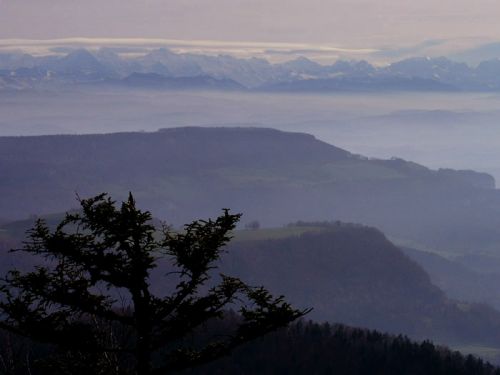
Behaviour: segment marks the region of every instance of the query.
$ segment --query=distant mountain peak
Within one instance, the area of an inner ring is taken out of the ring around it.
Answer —
[[[71,62],[81,63],[84,62],[98,63],[98,61],[92,53],[85,49],[79,49],[72,51],[65,56],[61,59],[62,61]]]

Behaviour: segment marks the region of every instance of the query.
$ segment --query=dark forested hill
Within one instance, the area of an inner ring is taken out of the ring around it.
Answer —
[[[195,218],[213,216],[224,206],[245,213],[244,220],[258,220],[263,225],[280,225],[297,220],[329,220],[336,219],[374,225],[389,234],[435,247],[473,252],[479,248],[490,248],[500,241],[500,192],[494,189],[494,179],[490,176],[469,171],[431,170],[417,164],[398,159],[388,160],[369,160],[320,141],[307,134],[281,132],[270,129],[242,128],[175,128],[152,133],[125,133],[101,135],[20,137],[0,137],[0,218],[22,218],[32,214],[63,211],[76,205],[75,192],[85,196],[107,191],[119,200],[132,190],[142,206],[153,210],[155,215],[177,225]]]
[[[297,308],[314,308],[309,318],[367,328],[398,334],[403,333],[415,339],[431,339],[437,342],[455,346],[500,348],[500,313],[489,306],[452,300],[440,289],[432,283],[427,273],[393,244],[378,230],[363,225],[336,223],[298,223],[284,228],[237,231],[220,264],[220,273],[239,277],[250,285],[264,285],[275,294],[282,294]],[[0,251],[18,245],[23,233],[31,224],[30,220],[8,224],[0,227]],[[7,255],[4,251],[0,264],[1,274],[13,267],[22,268],[33,264],[33,260],[14,254]],[[166,269],[162,267],[153,276],[151,282],[154,290],[161,294],[170,288],[164,277]],[[60,220],[60,216],[55,215],[47,218],[48,224],[54,224]]]
[[[299,321],[287,327],[245,344],[226,356],[215,361],[182,371],[168,373],[199,375],[243,375],[320,375],[486,375],[500,375],[500,369],[482,359],[472,355],[465,355],[429,341],[413,341],[402,335],[395,336],[372,330],[360,329],[338,324],[333,325]],[[0,354],[9,360],[3,364],[3,373],[19,375],[55,375],[54,366],[47,366],[47,358],[57,353],[54,348],[24,340],[0,331]],[[211,322],[185,340],[180,340],[177,344],[181,347],[185,344],[192,346],[231,333],[239,317],[230,311],[222,321]],[[89,374],[88,366],[92,362],[79,363],[72,367],[58,365],[56,371],[63,367],[65,374]],[[121,363],[126,374],[132,373],[132,363]]]
[[[339,325],[332,326],[327,324],[323,325],[312,323],[299,322],[286,329],[267,336],[236,350],[232,355],[198,369],[182,372],[186,374],[230,374],[265,375],[288,374],[301,375],[320,374],[351,375],[484,375],[500,374],[500,370],[485,362],[472,356],[465,356],[429,342],[413,342],[402,336],[392,336],[374,331],[361,330]]]
[[[298,223],[285,228],[270,230],[244,230],[236,232],[234,240],[230,244],[217,272],[239,277],[250,285],[263,285],[276,295],[282,294],[297,308],[314,308],[308,317],[317,321],[325,321],[378,330],[395,334],[405,334],[417,340],[429,339],[442,344],[465,347],[474,352],[480,346],[500,349],[500,313],[485,305],[456,301],[451,299],[440,289],[432,283],[427,273],[393,244],[378,230],[366,226],[338,223]],[[11,268],[33,267],[33,259],[24,257],[20,254],[6,254],[7,249],[19,246],[19,242],[29,224],[25,221],[0,226],[1,275]],[[161,294],[170,288],[164,279],[165,268],[160,268],[151,281],[154,290]],[[50,225],[59,221],[59,214],[46,218]]]
[[[224,259],[222,268],[224,273],[238,276],[250,284],[265,285],[277,294],[283,294],[297,306],[315,308],[310,315],[314,320],[345,323],[354,326],[376,329],[386,332],[403,333],[419,339],[431,339],[450,344],[479,343],[500,347],[500,313],[486,306],[451,301],[438,287],[432,284],[426,272],[390,242],[377,229],[347,224],[337,224],[296,235],[285,236],[281,238],[253,240],[249,239],[234,241]]]

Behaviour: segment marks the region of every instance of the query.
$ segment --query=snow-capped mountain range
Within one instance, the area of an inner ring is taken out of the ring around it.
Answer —
[[[205,89],[283,91],[287,92],[370,91],[390,90],[415,91],[500,91],[500,60],[487,60],[474,67],[445,58],[410,58],[380,68],[365,61],[338,61],[331,65],[323,65],[303,57],[283,63],[273,64],[266,60],[257,58],[241,59],[226,55],[213,56],[200,54],[176,53],[164,48],[151,51],[147,54],[131,58],[121,56],[111,49],[104,48],[93,52],[83,49],[74,50],[66,54],[39,57],[20,53],[0,53],[0,88],[13,90],[57,87],[74,84],[101,85],[163,89]]]

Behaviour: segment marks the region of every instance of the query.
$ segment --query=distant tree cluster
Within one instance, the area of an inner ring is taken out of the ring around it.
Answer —
[[[295,222],[287,224],[287,227],[291,228],[298,227],[302,227],[307,228],[311,227],[324,228],[332,229],[340,227],[345,228],[362,228],[366,226],[358,223],[351,223],[339,221],[304,221],[300,220]]]
[[[254,220],[245,224],[245,229],[250,230],[256,230],[260,229],[260,222],[256,220]]]

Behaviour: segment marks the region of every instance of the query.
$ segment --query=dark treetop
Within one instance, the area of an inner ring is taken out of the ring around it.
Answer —
[[[217,283],[211,279],[212,271],[240,216],[230,214],[227,210],[215,220],[199,221],[186,225],[182,232],[174,232],[165,226],[159,236],[151,221],[151,214],[138,209],[132,196],[118,208],[105,193],[81,202],[82,213],[70,214],[52,232],[41,219],[31,231],[22,251],[40,258],[40,262],[31,273],[12,271],[3,279],[0,327],[20,335],[42,342],[55,345],[62,354],[53,362],[53,373],[76,373],[76,368],[84,368],[83,373],[163,374],[204,363],[226,354],[234,347],[289,323],[307,312],[295,310],[280,297],[274,298],[263,288],[250,287],[237,278],[219,275]],[[209,341],[203,346],[178,345],[181,339],[206,322],[223,316],[230,305],[239,310],[242,320],[232,333]],[[163,295],[152,294],[150,277],[165,262],[163,273],[171,290]]]

